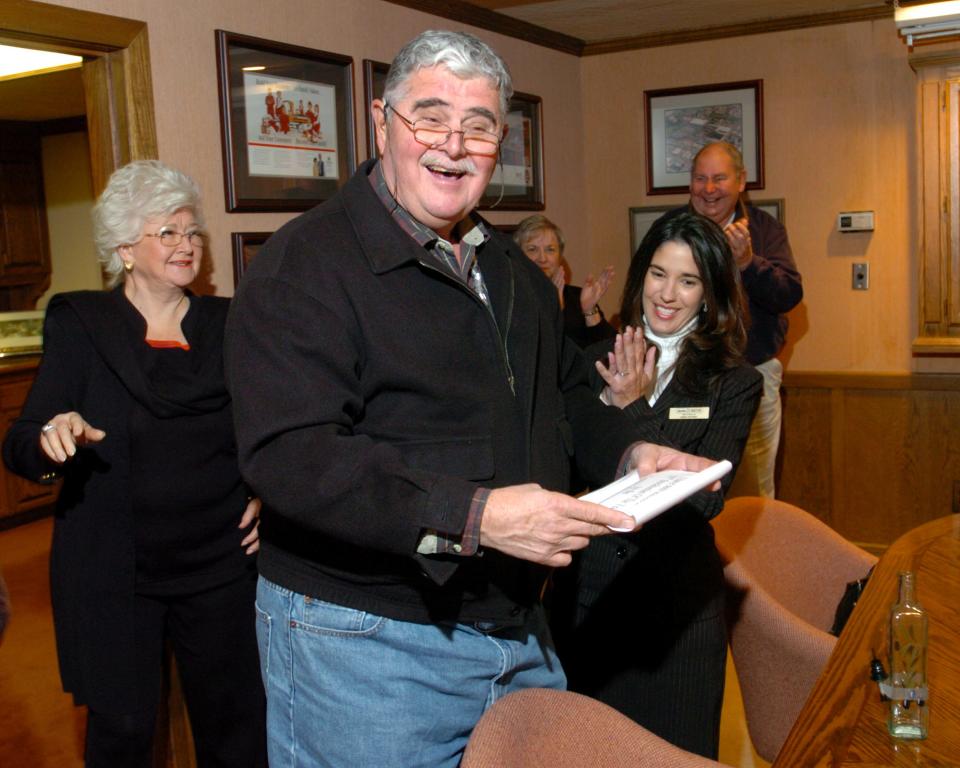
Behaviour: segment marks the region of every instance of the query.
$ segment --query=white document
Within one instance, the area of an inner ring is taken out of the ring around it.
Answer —
[[[721,478],[732,470],[731,461],[724,460],[699,472],[676,470],[667,470],[640,477],[636,470],[602,488],[581,496],[582,500],[599,504],[632,515],[638,524],[646,522]]]

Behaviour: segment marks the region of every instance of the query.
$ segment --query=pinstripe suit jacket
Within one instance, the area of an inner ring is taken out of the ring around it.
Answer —
[[[697,753],[715,756],[724,676],[726,648],[722,568],[708,520],[723,509],[723,492],[701,492],[644,525],[640,532],[596,537],[571,567],[557,572],[553,619],[558,650],[572,689],[598,698],[667,739]],[[625,408],[645,440],[713,459],[727,459],[737,466],[762,392],[762,378],[756,370],[746,364],[726,371],[708,394],[690,396],[673,380],[651,408],[644,398]],[[609,345],[594,345],[587,352],[599,351],[605,360]],[[723,480],[724,491],[732,480],[732,472]],[[603,386],[597,375],[595,391]]]
[[[558,621],[572,622],[572,626],[558,627],[558,635],[586,632],[601,642],[611,629],[624,623],[624,612],[639,599],[662,620],[678,629],[699,616],[713,604],[721,582],[721,566],[708,521],[723,509],[723,493],[733,480],[762,392],[762,378],[754,368],[745,364],[724,372],[711,392],[701,395],[685,394],[674,379],[652,407],[643,398],[625,408],[646,441],[672,446],[682,451],[718,460],[729,459],[735,468],[723,481],[722,492],[701,492],[653,520],[636,533],[596,537],[580,555],[578,563],[558,580]],[[586,353],[589,358],[605,360],[609,342],[592,346]],[[598,392],[604,382],[597,375],[594,387]]]
[[[723,374],[712,392],[704,395],[687,395],[673,379],[652,407],[642,398],[629,405],[625,410],[642,434],[645,441],[674,447],[684,452],[716,460],[729,459],[735,469],[722,480],[723,492],[696,494],[685,506],[693,506],[706,521],[722,511],[723,494],[732,482],[762,394],[762,377],[754,367],[744,364]]]

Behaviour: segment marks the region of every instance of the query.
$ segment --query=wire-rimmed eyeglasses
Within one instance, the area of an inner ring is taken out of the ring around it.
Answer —
[[[158,233],[145,233],[143,237],[154,237],[158,238],[161,244],[166,247],[174,247],[180,244],[185,236],[193,247],[204,247],[206,234],[196,230],[184,233],[173,230],[163,230]]]
[[[495,156],[499,152],[500,138],[494,133],[484,129],[468,127],[460,130],[454,130],[445,124],[439,122],[432,118],[424,118],[413,121],[400,113],[390,103],[384,103],[384,110],[390,109],[400,118],[413,133],[415,140],[419,143],[431,148],[438,148],[446,144],[452,134],[457,133],[461,135],[464,149],[468,154],[484,156]]]

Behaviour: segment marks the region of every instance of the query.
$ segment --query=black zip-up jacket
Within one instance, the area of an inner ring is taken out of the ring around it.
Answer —
[[[259,569],[266,578],[299,593],[402,620],[490,620],[519,623],[540,592],[546,569],[490,551],[471,557],[419,555],[416,551],[424,531],[460,534],[475,490],[533,482],[554,490],[566,490],[574,454],[580,471],[594,486],[609,482],[636,432],[619,410],[602,405],[590,390],[580,351],[564,337],[556,289],[510,240],[496,233],[476,254],[490,298],[490,309],[461,283],[446,275],[393,219],[366,178],[374,163],[367,162],[334,198],[283,226],[262,248],[250,266],[231,305],[226,344],[227,377],[233,398],[242,474],[263,501]]]

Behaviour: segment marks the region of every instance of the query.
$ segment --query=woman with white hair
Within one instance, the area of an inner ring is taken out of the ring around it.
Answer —
[[[230,398],[225,387],[221,349],[228,299],[195,295],[187,289],[199,272],[206,243],[198,187],[188,176],[157,161],[137,161],[115,171],[94,209],[95,237],[101,262],[113,290],[63,293],[51,298],[45,318],[43,359],[21,415],[4,439],[3,458],[12,471],[38,482],[64,478],[57,505],[51,556],[51,586],[60,670],[64,689],[89,708],[85,764],[94,767],[151,766],[165,642],[173,647],[188,708],[200,766],[265,766],[265,708],[256,648],[254,602],[259,500],[251,500],[238,471]]]

